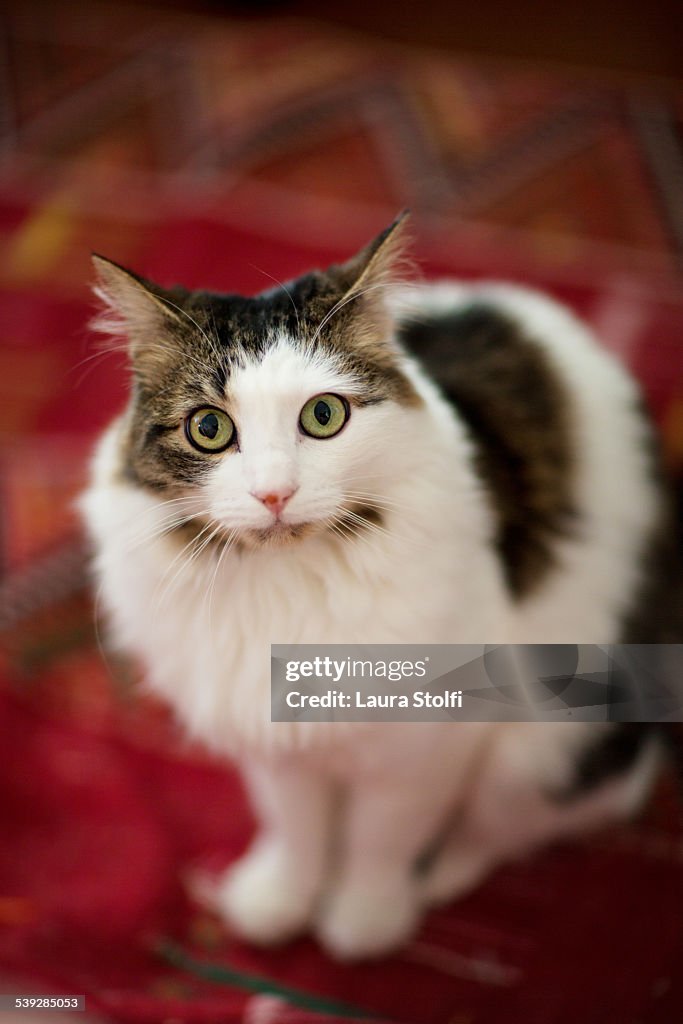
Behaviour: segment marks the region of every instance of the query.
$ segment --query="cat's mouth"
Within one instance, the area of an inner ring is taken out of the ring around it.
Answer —
[[[246,547],[254,549],[268,547],[285,547],[313,534],[328,530],[343,538],[355,538],[366,530],[382,525],[383,517],[377,508],[359,504],[349,506],[343,506],[333,515],[328,518],[324,518],[295,523],[284,522],[278,519],[268,526],[261,528],[248,528],[240,533],[240,539]]]
[[[245,546],[253,549],[269,547],[282,547],[287,546],[320,529],[321,524],[314,522],[288,523],[278,520],[267,527],[261,528],[250,528],[240,532],[240,539]]]
[[[253,550],[268,548],[284,548],[312,535],[326,531],[344,539],[352,539],[369,529],[383,525],[383,517],[377,508],[359,504],[342,506],[330,516],[296,522],[286,522],[279,518],[262,527],[231,527],[227,524],[208,533],[210,526],[210,521],[198,518],[174,526],[173,532],[187,535],[190,541],[200,541],[200,551],[206,547],[219,548],[227,541],[232,547]]]

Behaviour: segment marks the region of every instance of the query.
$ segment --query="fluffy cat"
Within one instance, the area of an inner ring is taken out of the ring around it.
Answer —
[[[127,341],[133,371],[129,405],[100,441],[82,508],[95,548],[95,570],[117,643],[143,660],[151,686],[168,701],[191,734],[240,763],[261,827],[248,852],[223,878],[216,896],[220,911],[239,934],[256,943],[274,943],[311,928],[331,954],[347,958],[380,955],[408,939],[426,907],[469,891],[499,864],[547,842],[630,815],[643,803],[661,759],[657,739],[645,726],[600,724],[421,724],[270,723],[270,643],[599,643],[668,640],[665,596],[655,567],[665,559],[662,497],[651,434],[634,383],[569,311],[541,294],[506,284],[406,284],[396,280],[405,220],[400,218],[354,258],[251,298],[162,288],[96,256],[103,313],[99,328]]]

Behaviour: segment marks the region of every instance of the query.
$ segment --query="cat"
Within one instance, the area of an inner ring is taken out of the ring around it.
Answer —
[[[142,660],[150,686],[170,704],[189,733],[241,767],[260,826],[249,850],[223,877],[215,892],[216,907],[237,935],[256,944],[279,943],[310,929],[333,956],[346,959],[384,955],[409,940],[427,908],[469,892],[499,865],[549,842],[632,815],[644,802],[663,758],[659,740],[647,726],[594,723],[423,723],[416,724],[276,723],[270,722],[270,643],[601,643],[671,640],[665,620],[665,503],[653,438],[635,383],[569,310],[542,294],[510,283],[409,283],[402,270],[407,220],[402,216],[351,259],[249,298],[161,287],[99,256],[94,258],[103,313],[95,326],[126,344],[133,373],[129,404],[99,441],[81,508],[94,548],[94,569],[115,642]]]

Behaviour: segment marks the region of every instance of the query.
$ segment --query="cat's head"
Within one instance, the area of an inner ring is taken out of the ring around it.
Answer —
[[[133,382],[120,453],[120,472],[127,481],[164,499],[180,497],[189,516],[216,525],[248,545],[281,544],[324,528],[355,532],[384,515],[381,480],[402,470],[401,446],[409,443],[411,415],[422,405],[395,339],[386,297],[401,251],[404,215],[348,262],[310,273],[251,298],[162,288],[100,257],[94,257],[103,312],[96,324],[101,330],[127,340]]]

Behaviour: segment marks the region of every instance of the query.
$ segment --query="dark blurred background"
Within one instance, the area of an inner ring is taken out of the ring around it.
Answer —
[[[487,0],[482,2],[450,3],[445,0],[427,0],[423,3],[365,3],[360,0],[347,0],[337,5],[304,0],[297,2],[227,3],[208,0],[194,4],[180,0],[165,0],[164,6],[177,9],[246,14],[287,13],[315,19],[396,40],[496,58],[529,59],[543,63],[558,62],[588,69],[683,77],[683,13],[677,0],[605,2],[582,0],[562,6],[522,0],[508,4]]]
[[[648,73],[683,77],[683,56],[680,33],[683,23],[680,4],[672,0],[659,0],[651,4],[636,0],[609,3],[581,0],[564,6],[520,0],[516,3],[502,4],[491,0],[475,3],[449,3],[444,0],[428,0],[423,4],[365,4],[358,0],[350,0],[332,12],[310,0],[283,6],[295,12],[354,27],[408,42],[439,46],[483,56],[530,59],[545,62],[561,62],[585,68]]]

